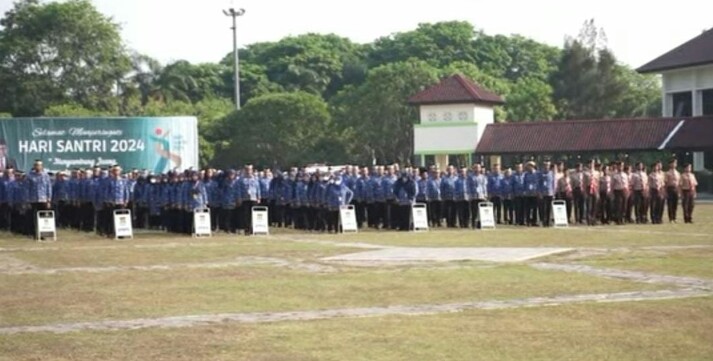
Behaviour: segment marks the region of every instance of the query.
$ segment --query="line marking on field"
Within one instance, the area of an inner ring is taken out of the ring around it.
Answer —
[[[626,229],[609,229],[601,227],[569,227],[567,228],[561,228],[561,230],[576,231],[588,231],[586,232],[594,231],[599,232],[622,233],[631,233],[652,234],[667,235],[681,237],[681,236],[704,237],[713,238],[713,234],[705,233],[697,233],[677,232],[655,231],[646,230]]]
[[[52,275],[68,273],[102,273],[132,271],[165,271],[183,269],[217,269],[246,266],[260,266],[260,265],[284,268],[313,273],[332,273],[338,270],[334,267],[317,263],[310,263],[297,260],[290,260],[268,257],[260,257],[249,256],[245,257],[239,257],[232,261],[199,263],[186,263],[147,265],[124,266],[82,267],[50,268],[40,268],[29,265],[25,267],[19,266],[11,267],[4,269],[0,267],[0,274],[11,275],[24,275],[28,274],[41,275]]]
[[[681,287],[704,290],[708,291],[713,289],[713,280],[690,277],[664,275],[641,272],[616,269],[599,268],[586,265],[570,264],[537,263],[528,264],[536,269],[545,270],[553,270],[569,272],[581,273],[594,276],[647,283],[654,284],[673,284]]]
[[[344,318],[392,316],[408,315],[410,316],[460,312],[470,310],[495,310],[551,306],[557,306],[566,304],[623,302],[664,300],[711,296],[713,293],[692,289],[672,290],[593,294],[567,295],[552,297],[538,297],[519,299],[456,303],[356,308],[349,308],[307,311],[258,313],[229,313],[145,318],[126,320],[108,320],[92,322],[62,323],[43,325],[0,327],[0,335],[10,335],[24,333],[64,333],[84,331],[111,331],[134,330],[150,328],[181,328],[207,326],[230,323],[251,324],[293,321],[303,321]]]

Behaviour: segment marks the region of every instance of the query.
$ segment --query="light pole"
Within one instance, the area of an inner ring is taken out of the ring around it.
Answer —
[[[233,8],[228,9],[230,10],[223,10],[223,13],[227,16],[231,16],[233,24],[232,28],[233,34],[233,42],[234,64],[234,84],[235,90],[234,92],[236,109],[240,111],[240,95],[239,72],[239,60],[237,44],[237,36],[236,21],[237,17],[244,15],[245,11],[243,8],[237,10]]]

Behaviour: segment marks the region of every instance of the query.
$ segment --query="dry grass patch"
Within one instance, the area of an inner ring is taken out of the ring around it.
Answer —
[[[380,318],[344,319],[252,325],[231,325],[177,329],[152,329],[116,332],[84,332],[59,335],[49,334],[23,334],[0,337],[0,360],[170,360],[211,361],[246,360],[361,360],[368,361],[423,360],[505,361],[516,360],[570,360],[593,361],[607,360],[630,361],[710,360],[713,356],[713,298],[613,304],[591,304],[495,311],[471,311],[460,313],[413,317],[392,316]]]
[[[713,248],[702,248],[698,249],[658,250],[638,250],[631,252],[623,252],[610,254],[586,259],[582,263],[597,267],[614,268],[641,271],[662,274],[699,277],[705,278],[713,280]]]
[[[461,268],[396,268],[389,271],[366,269],[324,274],[264,266],[251,266],[204,270],[183,270],[148,272],[138,271],[92,274],[28,275],[0,276],[0,310],[0,325],[4,326],[115,319],[229,312],[260,312],[439,303],[592,293],[661,289],[662,287],[553,271],[538,271],[524,265],[505,265],[484,268],[475,263],[463,263]]]

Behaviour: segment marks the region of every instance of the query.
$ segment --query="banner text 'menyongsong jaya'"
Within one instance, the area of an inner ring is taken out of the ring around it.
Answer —
[[[12,165],[21,170],[29,170],[35,158],[43,160],[46,169],[54,171],[76,168],[85,168],[95,166],[107,167],[117,163],[125,169],[136,168],[161,173],[174,169],[198,168],[198,150],[197,119],[193,117],[136,117],[134,118],[14,118],[0,119],[0,157],[5,157],[7,165]],[[3,154],[2,142],[6,144],[6,154]]]

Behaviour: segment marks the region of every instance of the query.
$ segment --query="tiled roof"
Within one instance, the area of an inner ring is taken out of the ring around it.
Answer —
[[[488,90],[459,74],[443,79],[437,84],[427,88],[409,98],[409,103],[414,105],[423,104],[442,104],[465,103],[479,103],[504,104],[504,100],[498,95]]]
[[[698,36],[670,51],[662,55],[637,69],[637,71],[642,73],[655,72],[707,64],[713,64],[713,27]]]
[[[667,149],[705,150],[708,149],[713,149],[713,116],[705,116],[707,117],[691,118],[686,120],[679,129],[666,144]]]
[[[655,150],[661,146],[680,122],[682,118],[639,118],[635,119],[613,119],[593,120],[490,124],[486,127],[476,150],[477,154],[523,154],[577,152],[626,151]],[[685,123],[669,141],[666,148],[676,145],[684,145],[689,142],[689,138],[677,138],[683,136],[696,138],[701,136],[680,131],[686,130]],[[713,127],[713,118],[708,117],[708,120]],[[713,137],[709,137],[707,142],[713,142]]]

